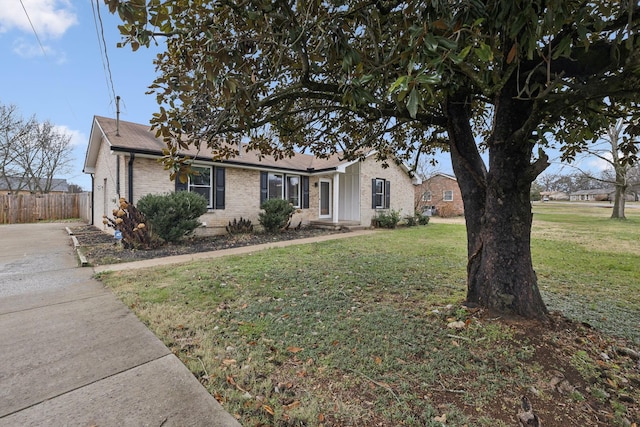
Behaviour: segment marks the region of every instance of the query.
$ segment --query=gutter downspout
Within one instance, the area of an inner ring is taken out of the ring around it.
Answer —
[[[128,164],[128,195],[127,193],[129,203],[133,203],[133,165],[135,158],[135,154],[131,152],[130,157]]]
[[[89,225],[94,225],[95,203],[95,174],[90,174],[91,178],[91,213],[90,218]]]

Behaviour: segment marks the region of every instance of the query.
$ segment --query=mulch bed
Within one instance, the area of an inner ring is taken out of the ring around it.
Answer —
[[[145,250],[141,249],[124,249],[117,243],[112,233],[107,233],[94,226],[86,226],[70,227],[71,231],[78,241],[82,252],[91,266],[121,263],[162,257],[211,251],[298,239],[324,235],[348,232],[348,230],[334,230],[311,228],[302,228],[298,230],[288,230],[275,234],[260,233],[211,236],[196,236],[188,238],[179,244],[168,244],[152,249]]]

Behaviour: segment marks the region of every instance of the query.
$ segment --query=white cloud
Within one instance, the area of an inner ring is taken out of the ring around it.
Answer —
[[[55,125],[54,128],[57,132],[67,135],[71,136],[70,145],[73,147],[79,146],[86,145],[88,140],[87,136],[80,131],[71,129],[65,125]]]
[[[15,0],[0,0],[0,33],[7,32],[16,29],[23,32],[33,34],[31,23],[41,40],[43,39],[60,37],[72,26],[78,23],[77,16],[71,3],[66,0],[22,0],[22,2]]]
[[[57,64],[62,64],[66,62],[66,54],[57,50],[46,44],[41,45],[36,42],[29,42],[23,38],[17,38],[12,45],[12,51],[19,56],[23,58],[31,58],[40,57],[44,55]]]

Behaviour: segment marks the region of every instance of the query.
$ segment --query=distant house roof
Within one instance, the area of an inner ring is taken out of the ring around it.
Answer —
[[[156,137],[149,126],[120,120],[118,125],[115,119],[95,116],[90,135],[84,166],[84,173],[94,173],[102,137],[109,144],[111,151],[156,156],[163,156],[163,150],[166,146],[162,139]],[[272,156],[262,156],[257,152],[247,150],[247,146],[243,144],[241,156],[220,161],[228,165],[249,166],[272,169],[297,171],[310,173],[334,170],[339,171],[358,161],[349,161],[341,158],[339,154],[334,154],[325,159],[308,154],[297,153],[291,158],[276,159]],[[205,150],[198,151],[195,147],[190,146],[187,150],[182,150],[180,154],[200,161],[212,161],[212,156]],[[400,166],[409,174],[409,168],[404,164]],[[376,152],[372,151],[367,154],[367,158]]]
[[[427,180],[428,180],[433,178],[439,176],[450,179],[454,181],[457,181],[457,179],[455,176],[443,173],[436,173],[427,178]]]
[[[0,175],[0,191],[28,191],[46,187],[46,179],[43,178],[39,179],[39,185],[28,185],[31,183],[23,181],[27,178],[11,176],[5,177]],[[69,186],[66,179],[53,178],[51,182],[51,187],[49,191],[54,192],[69,192]]]
[[[593,189],[581,190],[575,191],[570,194],[574,195],[593,195],[610,194],[616,191],[615,190],[614,188],[602,188],[600,189]]]

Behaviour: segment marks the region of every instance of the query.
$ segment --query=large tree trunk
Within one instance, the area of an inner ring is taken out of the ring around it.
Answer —
[[[539,291],[531,257],[530,240],[532,217],[530,198],[531,183],[545,167],[546,158],[535,164],[530,164],[533,146],[531,132],[519,131],[530,113],[530,105],[516,102],[508,93],[499,98],[495,106],[494,128],[491,137],[486,143],[489,148],[489,171],[485,171],[469,123],[469,110],[461,98],[447,100],[447,110],[452,162],[464,201],[468,246],[468,260],[467,301],[500,313],[516,314],[528,318],[544,318],[548,313]]]
[[[613,210],[611,216],[612,219],[626,219],[625,213],[626,195],[626,187],[622,186],[616,185],[615,190],[614,203]]]

